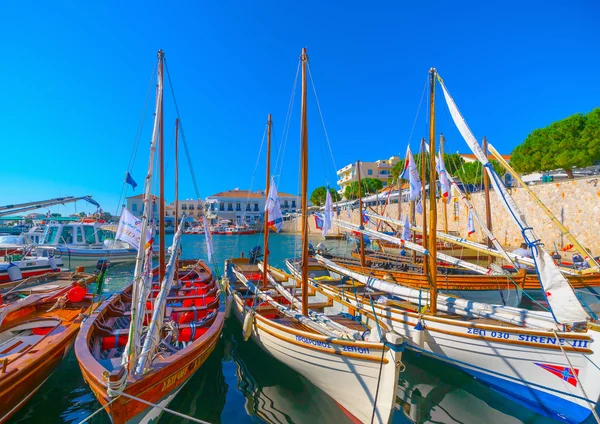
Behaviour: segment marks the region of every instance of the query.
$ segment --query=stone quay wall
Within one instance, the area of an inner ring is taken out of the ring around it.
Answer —
[[[597,177],[539,184],[530,186],[532,190],[557,218],[576,238],[585,248],[590,248],[595,256],[600,255],[600,182]],[[520,187],[509,189],[512,196],[521,209],[529,225],[534,228],[537,235],[551,252],[555,245],[560,249],[571,243],[565,236],[561,237],[560,231],[524,189]],[[496,194],[492,190],[490,198],[493,232],[502,245],[513,247],[518,247],[523,241],[519,230]],[[475,223],[476,232],[470,236],[467,235],[468,210],[463,201],[455,196],[446,207],[448,230],[461,236],[476,241],[481,241],[485,238],[479,226]],[[485,199],[483,191],[469,195],[475,209],[485,221]],[[356,224],[360,223],[358,209],[350,210],[350,219],[347,210],[341,210],[337,218]],[[283,232],[300,232],[300,219],[284,222]],[[438,215],[437,226],[438,230],[444,230],[444,206],[438,201]],[[384,214],[390,217],[398,218],[398,204],[391,204],[386,207]],[[310,234],[319,234],[320,230],[316,228],[314,216],[309,216]],[[400,212],[403,220],[409,208],[407,203],[402,203]],[[334,225],[328,234],[345,233],[345,230]],[[368,210],[382,213],[383,205],[378,206],[367,206]],[[421,215],[417,214],[417,225],[422,223]],[[387,226],[382,230],[390,230]]]

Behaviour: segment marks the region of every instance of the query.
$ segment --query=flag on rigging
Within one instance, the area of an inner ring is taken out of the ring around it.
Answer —
[[[280,202],[274,178],[272,178],[270,188],[266,202],[265,206],[265,210],[268,214],[268,222],[265,223],[271,229],[277,232],[279,232],[283,224],[283,218],[280,207]]]
[[[421,198],[421,201],[420,201],[416,204],[415,209],[418,214],[423,214],[423,202]]]
[[[123,208],[116,233],[116,239],[128,243],[137,249],[140,245],[141,235],[141,225],[142,221],[136,217],[127,209]],[[150,231],[147,231],[146,236],[147,241],[149,241],[151,237]]]
[[[468,219],[468,235],[475,233],[475,229],[473,217],[472,212],[473,211],[469,210]]]
[[[328,187],[327,186],[326,194],[326,198],[324,210],[324,218],[322,228],[322,235],[325,236],[327,232],[331,229],[332,223],[332,215],[333,211],[332,206],[332,197]]]
[[[319,216],[315,214],[314,216],[315,220],[315,223],[316,229],[322,229],[323,225],[323,219]]]
[[[410,146],[407,147],[407,152],[403,171],[399,178],[407,179],[409,181],[410,189],[410,194],[409,201],[415,201],[418,197],[421,190],[421,183],[413,156],[410,149]]]
[[[212,260],[213,254],[213,250],[212,235],[210,231],[210,226],[208,221],[205,215],[203,221],[204,227],[205,240],[206,244],[208,261],[211,262]]]
[[[440,150],[438,160],[436,166],[438,172],[442,195],[446,202],[449,203],[451,199],[451,188],[450,183],[447,172],[446,173],[445,167],[444,160],[443,156]]]
[[[409,240],[411,236],[409,219],[407,215],[409,214],[405,215],[405,218],[403,226],[402,236],[402,240],[407,241]]]
[[[138,184],[134,181],[129,172],[126,172],[126,176],[125,183],[130,184],[132,187],[134,191]]]

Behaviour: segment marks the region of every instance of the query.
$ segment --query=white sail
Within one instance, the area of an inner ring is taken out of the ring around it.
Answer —
[[[533,311],[501,305],[492,305],[439,294],[437,302],[438,309],[443,312],[470,317],[488,318],[517,325],[543,329],[556,329],[556,325],[550,313],[539,311]],[[318,261],[329,269],[352,278],[377,291],[382,291],[399,297],[410,302],[421,306],[429,302],[429,291],[410,288],[397,283],[392,283],[359,273],[350,270],[318,255],[314,256]]]
[[[131,310],[131,321],[128,342],[126,346],[122,361],[125,366],[128,362],[135,363],[141,347],[137,343],[141,337],[142,319],[145,312],[145,304],[149,291],[147,286],[149,285],[144,275],[144,269],[146,254],[146,248],[140,244],[138,251],[134,271]],[[141,225],[140,240],[147,240],[148,225],[152,216],[152,197],[151,193],[153,176],[154,162],[159,129],[159,113],[161,109],[163,100],[163,90],[161,70],[159,65],[158,72],[154,120],[148,164],[147,173],[144,184],[144,198],[142,219]]]
[[[143,373],[147,363],[151,363],[157,348],[161,340],[167,297],[171,289],[175,273],[178,268],[178,254],[185,223],[185,214],[183,214],[177,231],[173,239],[170,258],[165,270],[165,274],[162,281],[158,295],[154,303],[153,313],[140,355],[137,364],[135,373],[139,374]]]
[[[566,278],[561,274],[557,267],[543,248],[533,230],[527,223],[525,218],[492,167],[485,154],[460,113],[454,101],[446,89],[442,79],[438,76],[448,108],[455,124],[468,145],[489,175],[493,188],[510,215],[521,230],[525,242],[532,248],[533,256],[539,275],[541,284],[556,321],[561,324],[569,325],[587,321],[589,316],[578,300],[576,295]]]
[[[332,198],[331,194],[329,190],[329,186],[327,186],[326,191],[326,200],[324,210],[324,216],[322,228],[322,235],[325,236],[327,232],[331,229],[332,225],[331,221],[333,213]]]
[[[394,236],[389,235],[372,230],[366,229],[362,229],[358,226],[335,218],[334,221],[339,227],[362,233],[368,236],[372,239],[379,239],[387,241],[408,249],[421,253],[425,255],[429,255],[429,250],[420,245],[411,242],[406,240],[402,240]],[[441,253],[437,251],[437,259],[463,268],[468,269],[483,275],[497,274],[490,269]]]

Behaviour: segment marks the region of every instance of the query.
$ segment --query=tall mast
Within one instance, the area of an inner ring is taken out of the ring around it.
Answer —
[[[302,230],[302,257],[301,261],[302,269],[302,315],[308,315],[308,249],[309,245],[308,240],[308,167],[308,145],[307,100],[307,64],[308,58],[306,52],[306,48],[303,48],[301,56],[302,66],[302,89],[301,112],[301,174]]]
[[[270,167],[271,145],[271,137],[272,119],[271,114],[268,115],[267,130],[267,145],[266,168],[266,187],[265,191],[267,203],[270,189]],[[268,269],[268,262],[269,248],[268,244],[269,236],[268,220],[269,216],[268,213],[268,209],[265,209],[264,222],[264,248],[263,271],[263,287],[266,286]]]
[[[422,239],[422,245],[424,249],[427,249],[429,244],[428,239],[427,218],[426,199],[426,181],[427,183],[426,174],[426,166],[427,168],[425,149],[425,138],[422,138],[421,143],[421,170],[422,192],[422,199],[421,203],[422,209],[423,228]],[[428,270],[427,258],[426,255],[423,259],[423,272],[426,276],[429,273]]]
[[[489,178],[487,173],[482,167],[483,174],[483,178],[485,197],[486,226],[491,233],[493,231],[492,226],[491,210],[490,201]],[[487,158],[488,155],[488,146],[487,139],[484,135],[482,142],[482,148],[484,153]],[[492,240],[487,236],[487,246],[492,249],[493,245]],[[493,256],[489,255],[488,258],[488,263],[492,264],[493,260]]]
[[[441,200],[443,205],[444,221],[444,233],[448,235],[448,223],[447,198],[442,197],[441,195]],[[445,157],[444,148],[445,142],[445,138],[442,133],[441,135],[440,133],[440,147],[441,159],[443,162]],[[435,155],[435,152],[431,153]],[[451,190],[451,188],[448,189]]]
[[[165,273],[166,260],[165,259],[165,224],[164,219],[165,215],[164,188],[164,145],[163,102],[161,101],[159,109],[158,121],[159,125],[159,198],[160,205],[159,210],[159,263],[159,281],[163,280]],[[164,82],[163,71],[164,52],[159,50],[159,74],[160,84],[162,87]]]
[[[363,208],[361,188],[361,180],[360,163],[359,159],[356,163],[357,168],[358,184],[359,209],[359,227],[363,227]],[[365,267],[364,243],[364,236],[362,232],[359,232],[360,248],[360,259],[361,267]]]
[[[436,188],[435,153],[436,148],[435,143],[435,85],[436,69],[431,67],[430,72],[430,126],[429,130],[430,146],[430,176],[429,180],[430,198],[430,204],[429,227],[430,231],[429,250],[430,284],[430,311],[434,316],[437,312],[437,263],[436,259],[437,253],[436,235],[437,225]]]
[[[174,219],[175,217],[174,223],[176,229],[178,225],[178,205],[179,207],[178,198],[178,134],[179,120],[180,119],[176,118],[175,123],[175,212]]]

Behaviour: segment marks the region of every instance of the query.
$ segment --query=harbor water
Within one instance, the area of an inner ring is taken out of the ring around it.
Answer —
[[[169,406],[176,411],[213,423],[331,423],[342,424],[351,422],[332,399],[301,376],[265,353],[251,341],[244,342],[241,335],[241,326],[232,315],[226,324],[221,339],[212,355],[191,379]],[[503,396],[460,371],[435,360],[406,351],[403,358],[406,368],[398,380],[397,405],[393,419],[393,423],[547,423],[554,422]],[[34,397],[10,420],[14,423],[78,423],[101,407],[83,380],[75,357],[72,351]],[[247,236],[213,236],[217,272],[221,271],[225,259],[245,254],[253,247],[262,244],[262,234]],[[270,237],[270,263],[283,268],[285,259],[294,256],[300,249],[300,236],[285,234],[275,234]],[[107,277],[106,288],[107,293],[120,290],[129,282],[133,272],[133,264],[112,266]],[[203,235],[185,235],[183,239],[183,258],[206,258],[206,249]],[[334,253],[349,253],[354,247],[352,243],[341,240],[323,241],[321,237],[315,237],[311,243],[324,242]],[[92,423],[109,423],[108,415],[103,410],[88,421]],[[159,423],[181,423],[183,419],[164,413]]]

